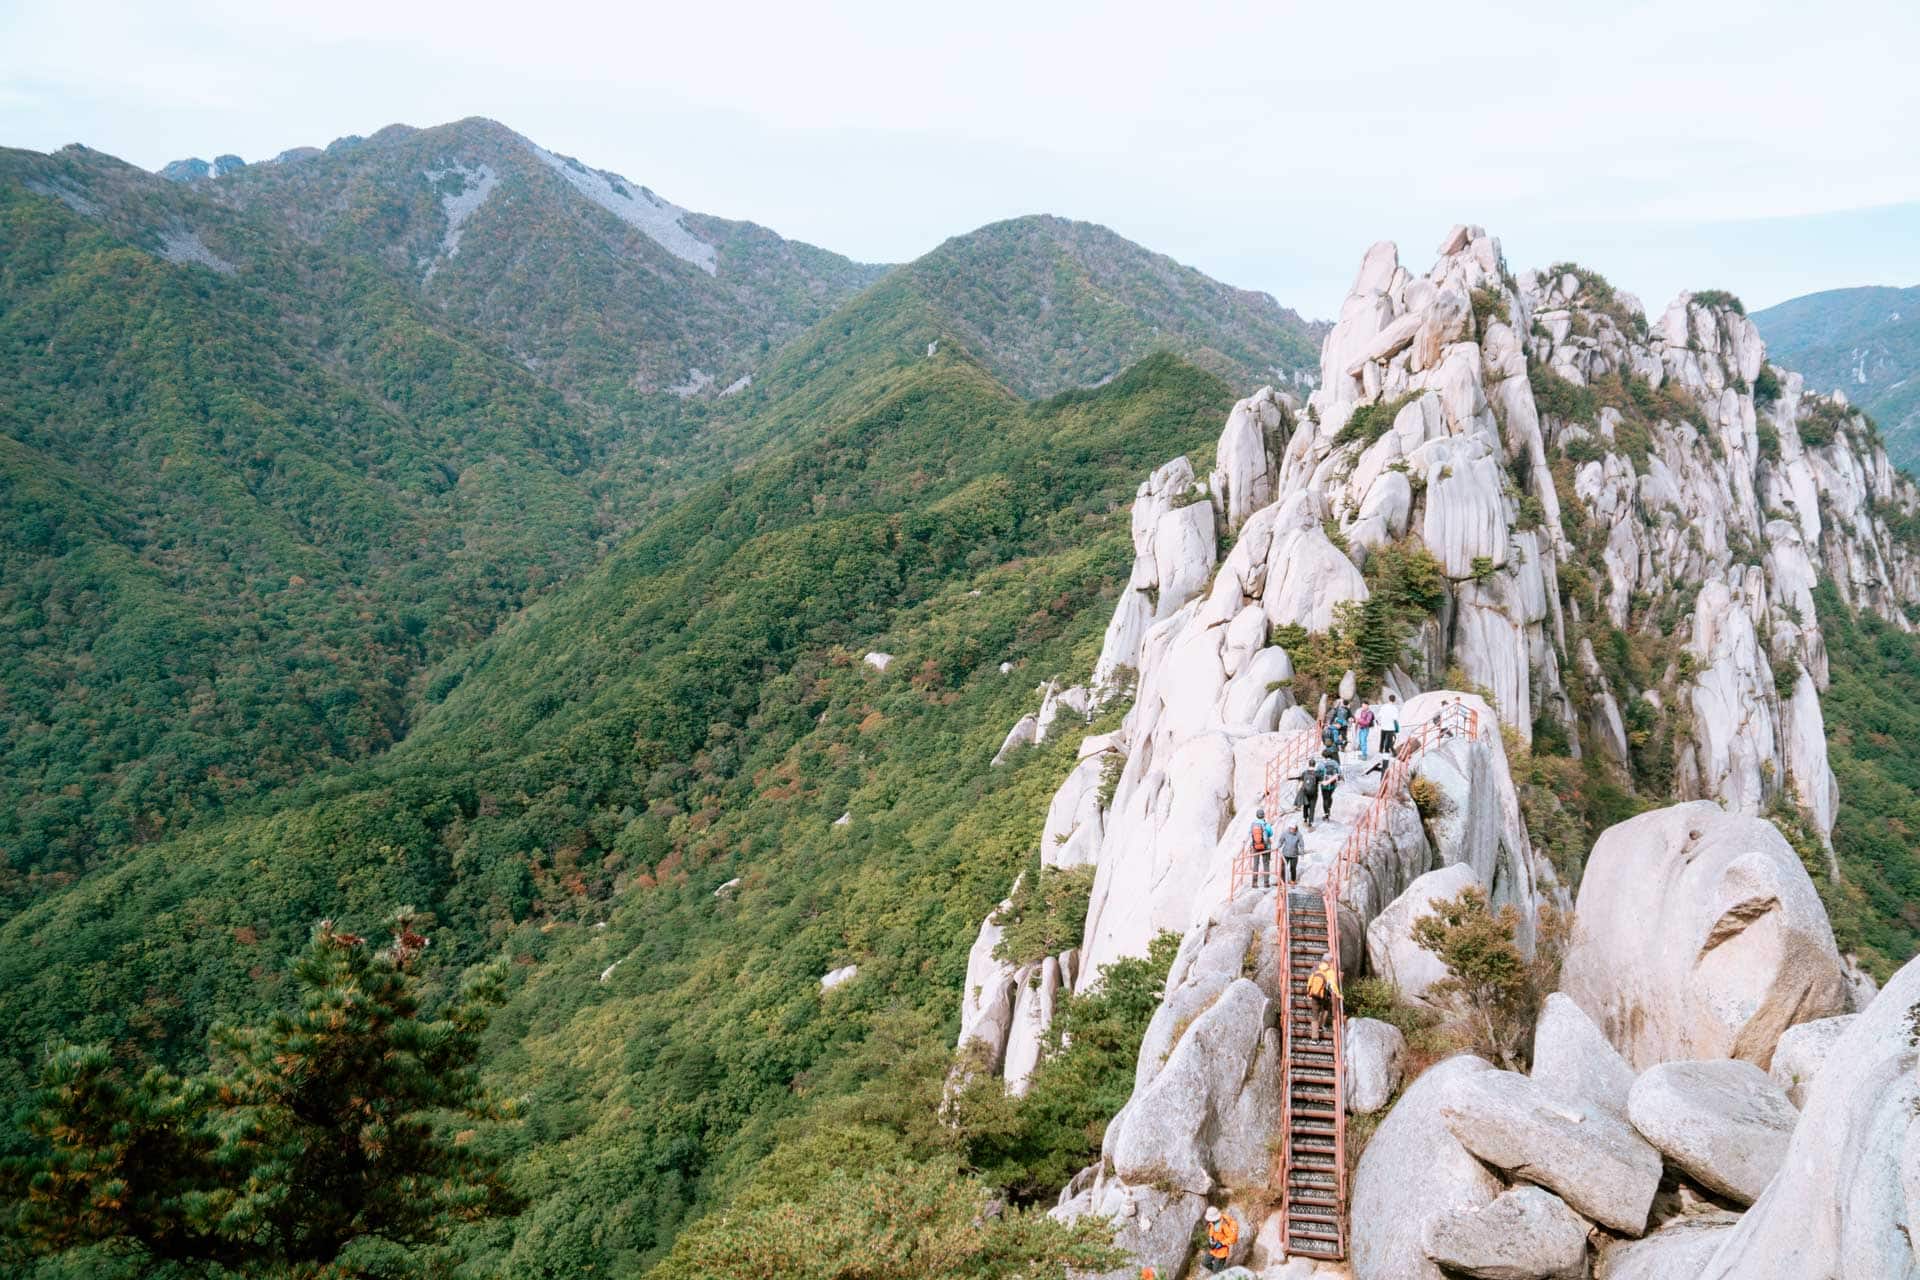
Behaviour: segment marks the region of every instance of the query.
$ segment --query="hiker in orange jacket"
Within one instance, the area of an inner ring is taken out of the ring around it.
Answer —
[[[1209,1272],[1220,1272],[1228,1266],[1230,1257],[1239,1237],[1239,1227],[1235,1217],[1209,1205],[1205,1215],[1208,1226],[1204,1262]]]
[[[1338,969],[1331,952],[1327,952],[1310,973],[1306,985],[1311,1021],[1310,1039],[1318,1041],[1325,1038],[1323,1031],[1332,1020],[1334,1001],[1342,998],[1338,980]]]

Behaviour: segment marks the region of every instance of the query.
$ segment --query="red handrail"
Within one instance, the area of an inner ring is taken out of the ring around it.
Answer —
[[[1318,751],[1324,734],[1326,719],[1323,715],[1309,728],[1303,728],[1286,741],[1267,763],[1263,780],[1262,805],[1270,815],[1280,813],[1281,783],[1294,777]],[[1250,830],[1245,845],[1234,859],[1228,896],[1229,901],[1252,883],[1256,865]],[[1276,873],[1271,860],[1278,856],[1269,848],[1268,877]]]
[[[1405,730],[1392,755],[1376,795],[1341,847],[1321,889],[1327,941],[1339,969],[1339,900],[1354,866],[1386,824],[1389,807],[1404,793],[1415,762],[1435,742],[1460,734],[1470,741],[1479,735],[1478,712],[1456,701],[1445,703],[1424,723]],[[1292,1045],[1293,1038],[1291,928],[1288,891],[1282,867],[1282,884],[1275,896],[1281,989],[1282,1063],[1282,1141],[1277,1156],[1282,1248],[1294,1252],[1291,1184],[1294,1140]],[[1330,1030],[1333,1065],[1335,1256],[1346,1256],[1345,1207],[1348,1201],[1345,1102],[1344,1000],[1334,1000]],[[1267,807],[1278,812],[1279,782],[1291,778],[1318,747],[1324,723],[1317,720],[1313,730],[1294,735],[1267,764],[1264,797]],[[1235,859],[1230,896],[1251,883],[1254,865],[1250,836],[1247,848]]]

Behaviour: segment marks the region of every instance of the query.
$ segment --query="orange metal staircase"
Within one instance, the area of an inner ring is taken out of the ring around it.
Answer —
[[[1345,1112],[1344,1003],[1336,1000],[1324,1040],[1312,1040],[1306,989],[1308,976],[1322,955],[1332,953],[1339,966],[1338,904],[1350,873],[1388,823],[1391,806],[1406,794],[1408,780],[1420,755],[1433,743],[1458,734],[1470,740],[1479,732],[1477,710],[1451,702],[1419,726],[1403,727],[1376,796],[1345,839],[1319,890],[1287,887],[1275,895],[1280,957],[1282,1049],[1282,1140],[1276,1182],[1281,1192],[1283,1252],[1328,1260],[1345,1258],[1348,1185]],[[1280,812],[1283,789],[1318,752],[1323,727],[1319,723],[1289,739],[1268,763],[1263,801],[1270,812]],[[1250,846],[1235,858],[1231,888],[1233,895],[1254,884],[1255,867]]]

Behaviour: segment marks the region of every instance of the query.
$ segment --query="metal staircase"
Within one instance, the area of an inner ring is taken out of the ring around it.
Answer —
[[[1344,1001],[1336,1001],[1323,1040],[1310,1040],[1311,1020],[1306,988],[1309,974],[1322,955],[1331,953],[1340,965],[1337,909],[1349,874],[1386,827],[1391,806],[1404,796],[1418,757],[1433,743],[1459,734],[1470,741],[1479,731],[1477,711],[1453,702],[1418,726],[1404,726],[1376,796],[1348,833],[1321,887],[1286,888],[1276,894],[1277,933],[1283,978],[1281,998],[1282,1054],[1282,1139],[1274,1182],[1281,1190],[1283,1252],[1331,1261],[1346,1257],[1348,1181],[1345,1120]],[[1280,813],[1283,789],[1318,752],[1325,718],[1290,738],[1267,764],[1263,799],[1270,813]],[[1235,857],[1230,894],[1255,885],[1255,866],[1250,846]],[[1283,874],[1276,855],[1273,875]]]
[[[1310,1040],[1310,1007],[1306,992],[1308,976],[1324,953],[1337,953],[1337,934],[1329,912],[1329,898],[1321,891],[1291,889],[1277,906],[1286,978],[1282,989],[1283,1062],[1282,1247],[1285,1252],[1332,1260],[1344,1257],[1346,1197],[1344,1078],[1344,1010],[1337,1000],[1323,1040]]]

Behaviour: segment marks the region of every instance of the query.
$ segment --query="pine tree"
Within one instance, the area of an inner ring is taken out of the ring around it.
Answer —
[[[209,1071],[185,1078],[152,1068],[130,1083],[105,1046],[58,1045],[50,1054],[24,1124],[41,1149],[9,1166],[13,1236],[31,1252],[50,1254],[97,1245],[141,1251],[155,1260],[207,1264],[257,1276],[359,1276],[377,1256],[381,1274],[419,1273],[455,1225],[517,1210],[496,1158],[472,1142],[472,1125],[502,1116],[481,1088],[476,1065],[487,1017],[503,996],[505,969],[498,963],[474,972],[437,1018],[422,1016],[413,964],[427,944],[421,919],[405,908],[395,918],[393,944],[381,950],[323,920],[292,969],[301,1005],[258,1026],[216,1028]]]

